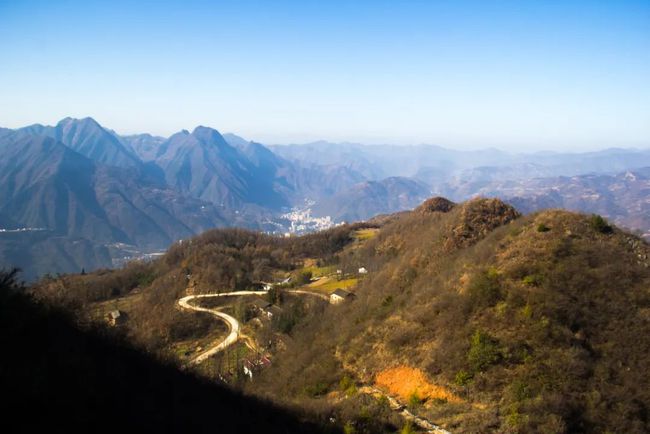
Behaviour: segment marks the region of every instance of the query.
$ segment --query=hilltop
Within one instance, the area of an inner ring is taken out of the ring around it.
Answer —
[[[337,388],[336,378],[343,370],[362,384],[380,383],[381,374],[401,366],[416,377],[420,375],[444,392],[425,395],[428,385],[410,390],[422,412],[454,432],[592,432],[601,431],[643,432],[648,429],[649,340],[648,246],[641,240],[606,224],[603,219],[552,209],[524,217],[500,201],[479,199],[451,207],[425,207],[389,222],[362,247],[346,253],[341,262],[365,265],[370,272],[356,290],[356,300],[303,325],[276,369],[254,387],[282,389],[283,393],[299,397],[312,384],[322,382],[325,394]],[[334,368],[326,368],[325,354]]]
[[[162,258],[149,264],[135,263],[121,270],[43,281],[32,290],[38,297],[76,308],[81,317],[98,318],[109,309],[119,308],[130,316],[123,329],[132,342],[179,364],[187,363],[198,350],[226,335],[212,317],[179,311],[175,302],[184,295],[257,289],[262,282],[276,282],[271,291],[260,291],[259,297],[281,309],[272,320],[261,314],[252,297],[232,297],[227,301],[201,305],[220,308],[240,321],[247,338],[198,367],[198,371],[249,393],[303,408],[322,418],[332,417],[359,432],[392,432],[404,424],[392,403],[405,404],[410,412],[454,432],[644,432],[648,430],[650,323],[650,267],[647,243],[596,216],[551,209],[525,216],[499,199],[477,199],[457,204],[435,197],[415,210],[304,236],[286,238],[233,229],[214,230],[172,247]],[[328,295],[338,287],[355,295],[337,306],[292,290]],[[257,361],[255,353],[271,360],[250,379],[241,372],[243,361]]]

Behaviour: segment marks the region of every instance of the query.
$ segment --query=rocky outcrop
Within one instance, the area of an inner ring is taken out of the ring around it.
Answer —
[[[456,205],[455,203],[443,197],[434,197],[429,199],[422,203],[419,207],[415,209],[416,212],[422,214],[428,214],[436,212],[440,212],[445,213],[451,211]]]
[[[445,243],[445,250],[451,250],[471,246],[483,238],[493,230],[519,217],[520,213],[516,209],[509,205],[498,199],[493,199],[477,198],[464,203],[461,207],[457,224],[453,226],[449,235]]]

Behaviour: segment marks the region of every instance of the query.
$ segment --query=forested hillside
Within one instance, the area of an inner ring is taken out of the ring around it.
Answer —
[[[42,281],[31,290],[37,297],[75,309],[82,318],[102,319],[102,314],[117,307],[129,316],[122,328],[131,341],[179,364],[189,363],[202,348],[225,337],[221,323],[209,315],[184,312],[175,307],[178,299],[187,294],[225,293],[244,290],[258,291],[259,296],[233,296],[200,304],[233,314],[242,324],[242,342],[196,367],[198,372],[234,387],[287,405],[298,406],[322,418],[331,417],[358,432],[388,432],[419,427],[402,420],[387,397],[403,404],[414,415],[455,432],[646,432],[648,428],[650,324],[650,307],[648,247],[644,241],[613,226],[599,216],[550,210],[522,217],[515,209],[497,199],[478,199],[458,204],[436,197],[409,212],[305,236],[286,238],[239,230],[215,230],[172,247],[162,258],[149,264],[132,264],[122,270]],[[345,303],[333,305],[301,293],[328,296],[338,287],[355,295]],[[264,299],[281,309],[271,321],[257,309],[255,299]],[[243,366],[258,357],[268,361],[250,380],[243,372]],[[261,282],[277,282],[271,291],[261,291]]]

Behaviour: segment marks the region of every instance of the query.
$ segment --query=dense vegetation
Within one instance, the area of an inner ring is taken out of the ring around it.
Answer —
[[[454,207],[444,205],[442,212],[425,208],[385,225],[377,236],[359,249],[342,253],[341,261],[366,265],[372,272],[357,290],[357,301],[331,310],[303,325],[288,352],[271,373],[253,387],[275,390],[303,401],[316,388],[322,396],[335,388],[345,369],[364,383],[372,383],[378,373],[393,366],[406,365],[421,369],[435,382],[463,398],[463,403],[428,402],[420,411],[455,432],[647,432],[650,397],[649,272],[645,242],[612,228],[600,218],[550,210],[523,218],[497,200],[477,200]]]
[[[37,297],[74,311],[89,320],[88,314],[97,303],[126,296],[130,302],[124,308],[130,317],[128,332],[131,338],[151,351],[164,351],[171,342],[200,331],[207,332],[211,327],[220,325],[208,317],[189,316],[175,308],[177,299],[190,287],[196,292],[223,292],[253,289],[262,281],[273,281],[277,273],[294,271],[307,257],[319,257],[321,263],[336,261],[334,254],[352,241],[351,233],[367,224],[343,225],[330,230],[299,237],[286,238],[240,229],[222,229],[212,230],[191,239],[174,244],[160,260],[148,263],[133,262],[118,270],[101,270],[90,274],[47,277],[31,287],[30,291]],[[114,304],[109,303],[104,309],[113,308]],[[138,292],[139,297],[128,297]]]
[[[356,300],[334,307],[288,302],[281,316],[257,333],[261,343],[282,336],[282,345],[275,348],[273,364],[252,381],[236,383],[248,392],[306,409],[324,418],[332,415],[346,422],[348,431],[365,432],[394,431],[403,424],[383,400],[360,392],[364,385],[380,384],[390,371],[414,376],[403,381],[428,385],[406,391],[403,400],[411,410],[455,432],[645,432],[649,431],[650,379],[650,270],[646,243],[619,230],[600,217],[550,210],[524,217],[499,200],[479,199],[460,204],[433,198],[415,211],[372,221],[380,231],[360,241],[352,235],[363,225],[349,225],[312,235],[285,239],[234,229],[212,231],[172,247],[162,259],[150,264],[133,264],[122,270],[41,281],[32,291],[50,299],[83,301],[91,304],[107,297],[140,293],[127,329],[130,337],[155,351],[162,351],[173,340],[201,329],[201,321],[175,310],[174,301],[187,292],[217,292],[253,288],[257,283],[291,276],[305,284],[315,268],[327,266],[341,270],[344,275],[365,266],[370,272],[354,289]],[[270,295],[274,302],[282,304],[282,291]],[[249,318],[246,309],[235,306],[234,311]]]

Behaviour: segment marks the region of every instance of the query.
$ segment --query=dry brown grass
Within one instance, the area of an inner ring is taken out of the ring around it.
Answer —
[[[390,394],[398,396],[405,401],[408,401],[413,394],[417,394],[418,397],[423,400],[436,399],[445,400],[448,402],[461,403],[463,400],[444,387],[430,383],[422,370],[406,366],[398,366],[398,367],[387,369],[382,371],[377,375],[375,380],[377,385],[382,388],[387,389]]]

